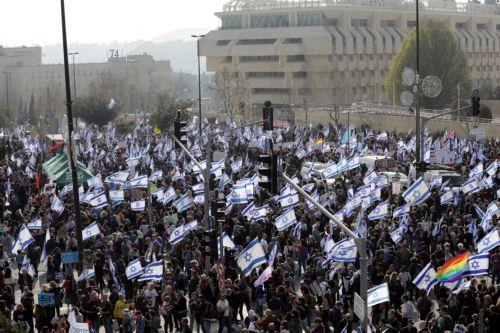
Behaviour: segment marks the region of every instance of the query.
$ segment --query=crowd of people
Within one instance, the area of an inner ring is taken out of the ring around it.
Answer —
[[[274,129],[272,133],[255,126],[215,136],[211,151],[224,152],[222,160],[212,162],[211,178],[216,178],[218,200],[226,201],[224,218],[204,220],[203,193],[203,173],[169,137],[146,122],[138,124],[130,133],[121,133],[111,124],[101,128],[80,127],[77,159],[95,175],[79,187],[80,220],[84,233],[81,247],[83,263],[68,263],[67,255],[78,251],[77,225],[70,182],[48,178],[41,165],[52,157],[43,139],[20,128],[5,133],[0,164],[0,314],[27,332],[59,333],[92,331],[149,333],[154,332],[245,332],[316,333],[361,331],[361,319],[354,310],[354,299],[360,292],[360,279],[367,279],[369,288],[388,283],[388,300],[369,306],[369,331],[374,332],[494,332],[500,325],[500,248],[478,244],[498,230],[498,216],[500,143],[498,139],[477,140],[458,137],[451,131],[424,138],[425,159],[440,152],[447,155],[449,167],[467,182],[454,187],[443,179],[425,179],[415,164],[415,137],[413,133],[375,132],[368,128],[343,127],[339,124]],[[274,151],[280,156],[282,171],[326,207],[340,222],[367,240],[368,276],[361,276],[359,254],[351,247],[340,253],[335,245],[349,239],[348,234],[288,185],[280,181],[277,195],[259,184],[259,155],[269,150],[268,139],[274,140]],[[487,270],[476,274],[462,274],[458,280],[423,285],[418,279],[424,270],[434,271],[464,252],[470,256],[486,253]],[[208,137],[198,138],[196,119],[188,124],[188,148],[195,157],[203,161]],[[395,161],[394,169],[381,169],[360,161],[363,156],[378,155]],[[266,258],[249,266],[240,258],[254,243]],[[420,178],[429,192],[418,202],[409,200],[406,195]],[[235,126],[233,123],[206,122],[204,131],[212,133]],[[293,224],[279,224],[281,215],[293,212]],[[394,171],[407,177],[407,182],[387,176]],[[160,275],[151,275],[156,263],[161,263]],[[104,192],[106,198],[97,205],[94,199]],[[243,182],[246,195],[235,194]],[[376,206],[383,210],[380,216],[373,215]],[[217,246],[222,236],[222,259]],[[368,195],[361,198],[359,192],[368,189]],[[148,176],[144,187],[140,177]],[[469,190],[470,179],[475,187]]]

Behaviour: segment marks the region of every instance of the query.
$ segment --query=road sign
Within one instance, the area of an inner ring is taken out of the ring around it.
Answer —
[[[480,97],[480,93],[479,89],[476,88],[472,90],[472,97]]]
[[[354,312],[357,316],[358,318],[363,319],[364,317],[364,302],[360,296],[355,292],[354,295]]]
[[[53,293],[39,293],[38,296],[38,303],[43,306],[51,305],[55,305],[55,294]]]
[[[61,260],[63,264],[70,264],[77,263],[78,261],[78,252],[62,252],[61,255]]]

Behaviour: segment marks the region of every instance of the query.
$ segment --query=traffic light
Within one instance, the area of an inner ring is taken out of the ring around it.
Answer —
[[[217,238],[216,231],[214,230],[207,230],[209,231],[204,231],[202,234],[202,238],[201,242],[203,254],[208,255],[212,257],[216,257],[217,253]]]
[[[175,121],[174,122],[174,134],[177,139],[184,145],[187,143],[187,137],[186,139],[187,132],[186,128],[187,124],[187,122],[183,121],[180,120],[180,111],[178,111],[177,117]]]
[[[214,174],[210,173],[209,180],[209,191],[216,191],[214,190],[218,189],[219,182],[216,180],[216,176]]]
[[[480,112],[480,97],[478,96],[473,96],[472,99],[471,103],[472,107],[472,115],[475,116],[479,116]]]
[[[273,153],[271,155],[267,154],[263,155],[259,155],[259,162],[263,164],[263,166],[259,167],[259,175],[268,177],[266,181],[259,181],[259,186],[267,189],[273,194],[278,194],[278,184],[277,180],[278,176],[278,163],[277,154]]]
[[[267,100],[264,104],[263,113],[263,130],[266,131],[272,131],[273,129],[273,109],[271,106],[271,102]]]

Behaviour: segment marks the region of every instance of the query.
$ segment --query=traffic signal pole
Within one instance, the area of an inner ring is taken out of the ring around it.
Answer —
[[[350,229],[341,222],[329,211],[289,178],[284,173],[280,173],[280,175],[285,182],[291,186],[306,199],[310,202],[339,227],[350,237],[354,239],[360,258],[360,295],[363,300],[363,318],[360,318],[362,322],[362,331],[366,333],[367,332],[368,322],[367,292],[368,282],[368,264],[369,260],[367,255],[366,238],[360,238]]]

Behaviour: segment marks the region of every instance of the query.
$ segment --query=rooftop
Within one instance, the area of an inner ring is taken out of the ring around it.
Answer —
[[[283,9],[306,8],[350,7],[355,8],[374,8],[403,9],[407,10],[415,8],[415,0],[231,0],[223,6],[223,12],[228,13],[246,11],[253,11]],[[420,0],[419,2],[421,11],[440,12],[445,12],[486,15],[500,15],[500,6],[493,4],[488,4],[455,2],[454,0]]]

